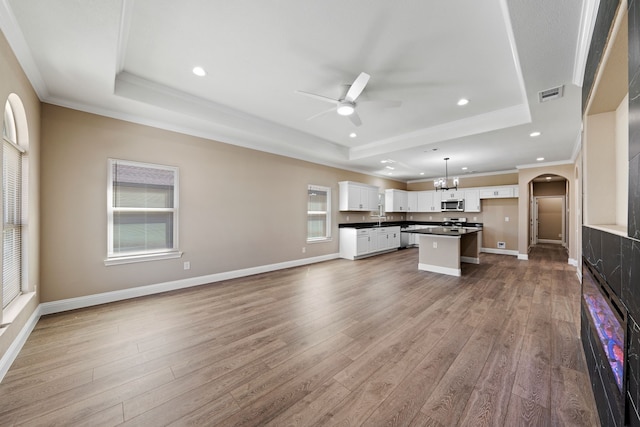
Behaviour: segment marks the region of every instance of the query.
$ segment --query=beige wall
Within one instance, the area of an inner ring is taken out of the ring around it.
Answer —
[[[561,181],[541,182],[534,182],[533,187],[533,196],[564,196],[566,193],[566,180]]]
[[[482,176],[459,176],[460,180],[460,189],[475,187],[506,185],[514,185],[518,184],[518,173],[506,173]],[[412,181],[407,184],[407,189],[411,191],[419,191],[434,190],[433,181],[431,178],[431,180],[417,181]],[[454,175],[450,175],[452,178]]]
[[[585,172],[584,181],[584,216],[585,224],[615,224],[617,215],[616,191],[614,187],[617,181],[616,174],[615,131],[616,125],[615,121],[616,117],[615,111],[587,116],[585,122],[585,128],[583,139],[584,148],[583,152]],[[628,169],[627,163],[624,170]]]
[[[331,254],[338,253],[338,214],[333,215],[332,242],[310,244],[306,243],[306,214],[307,184],[331,186],[333,211],[338,211],[338,181],[351,180],[391,188],[404,184],[248,149],[45,104],[42,108],[43,147],[42,154],[42,209],[45,214],[42,224],[42,300],[46,302],[171,281]],[[107,249],[106,218],[107,158],[113,158],[177,166],[180,176],[179,248],[184,252],[183,258],[104,267]],[[183,270],[183,261],[191,261],[191,270]]]
[[[481,201],[483,217],[482,247],[497,249],[497,242],[505,242],[507,250],[517,251],[518,247],[518,228],[519,219],[518,208],[518,199],[514,198],[507,198],[503,199],[486,199]]]
[[[0,105],[3,112],[4,105],[9,95],[14,93],[20,97],[25,111],[27,120],[29,147],[28,154],[29,160],[28,180],[27,223],[27,239],[26,246],[28,263],[26,267],[27,288],[36,292],[35,296],[10,325],[0,330],[0,357],[3,356],[35,310],[39,302],[39,255],[40,251],[39,242],[39,189],[40,135],[40,102],[37,96],[12,52],[3,34],[0,31]],[[18,135],[20,140],[25,135]]]
[[[615,130],[615,175],[616,179],[615,184],[616,206],[616,224],[626,226],[628,223],[628,197],[629,161],[628,157],[629,147],[629,122],[628,99],[628,93],[616,109]]]

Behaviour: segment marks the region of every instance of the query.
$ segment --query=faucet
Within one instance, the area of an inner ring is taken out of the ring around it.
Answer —
[[[386,219],[386,216],[384,214],[384,208],[382,203],[379,203],[378,206],[378,211],[377,215],[371,215],[372,218],[377,218],[378,220],[378,227],[380,227],[383,219]]]
[[[386,216],[382,215],[374,215],[370,216],[373,218],[377,218],[378,220],[378,227],[380,227],[383,219],[386,219]]]

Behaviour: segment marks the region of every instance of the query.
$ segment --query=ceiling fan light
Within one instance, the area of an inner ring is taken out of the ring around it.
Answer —
[[[336,112],[340,115],[344,116],[348,116],[354,113],[355,110],[354,105],[347,103],[341,103],[338,107]]]

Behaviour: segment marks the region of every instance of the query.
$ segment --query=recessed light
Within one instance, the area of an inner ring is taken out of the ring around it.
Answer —
[[[424,174],[426,173],[423,172],[419,173],[419,175],[426,175]]]
[[[202,77],[206,76],[206,71],[201,67],[199,66],[197,66],[193,68],[192,72],[197,76]]]
[[[463,106],[468,104],[469,102],[469,100],[465,98],[463,98],[461,99],[457,102],[458,107],[459,106]]]
[[[393,173],[391,172],[389,172],[388,175],[393,175]]]
[[[550,180],[553,178],[549,176],[548,177],[547,175],[546,180]]]
[[[353,132],[349,134],[349,137],[352,138],[356,138],[357,136],[358,135],[354,132]]]
[[[541,135],[541,132],[537,131],[530,133],[530,135],[528,136],[532,137],[536,137]]]
[[[539,157],[535,159],[538,161],[543,161],[544,159],[544,157]]]
[[[462,167],[462,170],[466,170],[469,168],[467,167]]]
[[[389,165],[385,166],[386,169],[394,170],[395,168],[391,166],[387,166]]]

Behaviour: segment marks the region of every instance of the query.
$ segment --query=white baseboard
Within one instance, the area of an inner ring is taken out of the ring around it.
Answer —
[[[302,259],[232,271],[174,281],[104,293],[39,304],[19,333],[0,360],[0,383],[6,374],[33,330],[41,316],[76,309],[128,299],[196,286],[273,271],[321,262],[339,258],[339,253],[322,256]]]
[[[521,254],[519,252],[517,256],[519,260],[528,260],[528,254]]]
[[[473,257],[471,257],[461,256],[460,259],[461,262],[475,264],[479,264],[480,262],[479,258]]]
[[[0,382],[1,382],[26,342],[30,334],[33,330],[41,316],[40,307],[39,305],[34,311],[18,334],[0,360]]]
[[[461,269],[450,268],[433,265],[422,263],[418,263],[418,269],[420,270],[433,272],[443,274],[460,277],[461,275]]]
[[[569,258],[568,260],[568,264],[575,267],[578,267],[578,261],[575,259]]]
[[[123,300],[191,287],[263,273],[326,261],[339,258],[339,253],[322,256],[302,259],[232,271],[185,279],[127,289],[91,295],[44,303],[40,304],[41,314],[45,315]]]
[[[496,254],[508,255],[517,256],[519,251],[515,250],[499,249],[493,248],[481,248],[480,251],[482,252]]]

